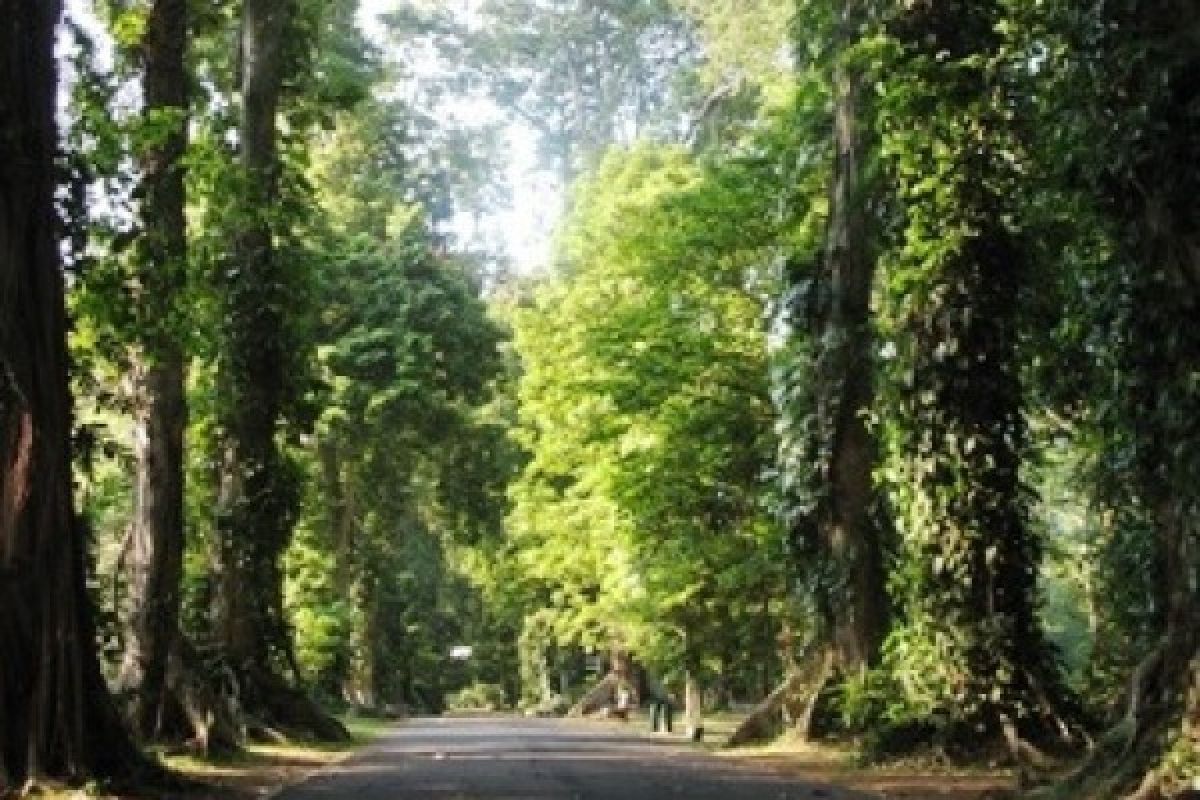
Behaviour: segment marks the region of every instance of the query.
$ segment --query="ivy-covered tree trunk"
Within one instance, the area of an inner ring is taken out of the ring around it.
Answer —
[[[348,601],[355,596],[358,571],[355,548],[357,523],[353,492],[343,459],[343,448],[336,433],[330,430],[318,443],[318,449],[327,514],[328,535],[331,546],[333,563],[332,587],[335,597]],[[353,703],[365,705],[363,686],[354,673],[355,634],[351,632],[340,647],[322,680],[326,690]]]
[[[118,687],[128,694],[130,718],[138,735],[146,739],[162,735],[166,714],[168,658],[177,640],[184,543],[184,431],[186,420],[184,355],[180,343],[178,307],[186,279],[186,235],[183,155],[186,147],[187,103],[187,74],[184,62],[188,28],[187,0],[156,0],[149,13],[141,47],[146,126],[153,131],[149,144],[139,156],[142,179],[138,314],[142,335],[133,357],[136,386],[135,447],[137,460],[133,524],[124,555],[130,598],[130,611]]]
[[[873,400],[873,369],[870,300],[874,271],[869,187],[864,177],[871,142],[870,127],[864,120],[864,70],[843,57],[834,69],[834,159],[830,187],[826,250],[818,280],[818,295],[812,337],[822,349],[816,365],[816,427],[820,441],[816,444],[825,473],[819,476],[827,487],[827,496],[816,522],[821,548],[831,564],[828,574],[832,582],[822,603],[840,668],[849,672],[876,662],[887,622],[881,534],[871,515],[876,505],[873,472],[876,465],[876,444],[866,422]],[[842,8],[843,40],[857,33],[864,3],[852,0]]]
[[[809,66],[823,77],[832,99],[828,211],[822,251],[813,258],[793,262],[784,277],[789,342],[776,363],[774,392],[781,411],[779,463],[793,568],[819,623],[815,645],[802,663],[786,653],[783,679],[729,739],[738,744],[770,733],[777,727],[781,710],[805,707],[805,713],[785,715],[804,737],[813,733],[815,701],[830,680],[853,675],[878,662],[890,612],[884,572],[883,533],[876,517],[878,506],[874,473],[878,463],[877,444],[868,422],[875,394],[874,328],[870,303],[875,274],[877,191],[869,176],[878,138],[873,125],[865,64],[853,53],[870,15],[867,0],[846,0],[832,5],[829,56]]]
[[[781,409],[784,426],[780,455],[795,568],[813,603],[821,626],[817,648],[784,675],[786,691],[761,705],[758,713],[776,715],[782,697],[795,706],[820,693],[823,685],[801,685],[797,676],[803,675],[824,685],[836,673],[847,676],[878,662],[889,615],[883,564],[883,537],[876,516],[878,508],[874,472],[878,462],[876,441],[867,423],[874,401],[874,336],[871,305],[876,256],[875,208],[877,191],[870,178],[870,164],[877,141],[871,118],[864,64],[852,54],[868,14],[868,2],[847,0],[835,5],[830,60],[813,66],[826,74],[832,101],[832,157],[828,182],[828,210],[823,249],[813,264],[797,263],[788,275],[792,345],[779,373],[785,380],[776,393],[785,399]],[[747,726],[746,731],[770,728],[766,718]],[[832,656],[835,672],[823,667]]]
[[[224,329],[218,379],[219,478],[215,564],[216,590],[216,634],[223,653],[239,682],[241,703],[268,724],[330,738],[345,738],[345,729],[282,679],[282,669],[291,661],[289,633],[283,616],[281,556],[288,543],[296,509],[296,486],[277,439],[292,392],[287,369],[292,361],[287,334],[287,311],[294,308],[285,271],[274,245],[279,213],[280,165],[276,119],[283,88],[286,40],[294,10],[292,0],[243,0],[239,58],[241,73],[240,173],[237,178],[231,256],[223,268]]]
[[[1193,779],[1200,736],[1200,486],[1200,392],[1195,369],[1200,359],[1200,221],[1196,207],[1200,191],[1200,52],[1194,44],[1200,32],[1200,2],[1098,3],[1077,43],[1090,105],[1083,110],[1092,152],[1074,154],[1075,175],[1111,221],[1115,244],[1109,329],[1103,332],[1116,352],[1116,390],[1099,415],[1113,442],[1130,441],[1133,446],[1113,460],[1152,520],[1155,538],[1148,548],[1160,568],[1150,605],[1159,611],[1161,642],[1145,655],[1131,677],[1123,719],[1104,736],[1086,766],[1055,789],[1060,797],[1133,797],[1145,800],[1175,795]]]
[[[274,436],[283,412],[283,299],[272,240],[272,220],[278,184],[275,117],[281,88],[282,46],[291,4],[246,0],[243,5],[240,57],[242,80],[241,167],[231,253],[222,285],[226,317],[218,383],[218,416],[221,440],[217,530],[217,636],[234,669],[244,678],[276,672],[272,655],[281,644],[282,620],[278,618],[280,581],[277,560],[288,538],[289,510],[279,493],[280,460]]]
[[[996,11],[985,3],[914,3],[892,23],[901,54],[889,69],[884,134],[906,219],[903,244],[890,282],[889,317],[898,350],[894,377],[900,410],[892,453],[894,494],[902,532],[899,584],[905,615],[891,654],[893,673],[908,690],[913,716],[955,744],[981,746],[1004,739],[1024,753],[1029,740],[1049,743],[1068,732],[1059,714],[1061,681],[1037,616],[1037,578],[1042,546],[1028,524],[1029,493],[1022,488],[1020,470],[1026,439],[1018,356],[1019,302],[1028,263],[1011,211],[1020,145],[1007,119],[1013,100],[1006,93],[997,52]]]
[[[1130,263],[1131,294],[1124,333],[1124,402],[1120,407],[1128,417],[1138,445],[1138,485],[1150,509],[1157,534],[1156,549],[1162,572],[1156,606],[1163,611],[1163,638],[1159,650],[1140,670],[1145,679],[1131,687],[1131,752],[1123,760],[1132,767],[1167,762],[1145,775],[1138,796],[1148,798],[1177,791],[1185,770],[1170,763],[1156,734],[1172,728],[1176,760],[1196,764],[1197,676],[1200,672],[1200,495],[1195,479],[1200,472],[1200,394],[1195,371],[1200,355],[1200,219],[1197,214],[1200,174],[1195,158],[1200,149],[1200,57],[1194,38],[1200,31],[1200,2],[1174,4],[1138,3],[1128,8],[1106,3],[1103,18],[1107,33],[1105,53],[1121,76],[1108,87],[1108,101],[1126,117],[1125,152],[1107,162],[1107,210],[1122,227],[1121,248]]]
[[[67,379],[66,319],[54,204],[56,151],[54,33],[61,6],[52,0],[3,0],[0,4],[0,794],[6,795],[27,781],[48,778],[82,780],[129,777],[142,762],[118,719],[100,674],[93,621],[85,585],[83,528],[73,509],[71,465],[71,413]]]

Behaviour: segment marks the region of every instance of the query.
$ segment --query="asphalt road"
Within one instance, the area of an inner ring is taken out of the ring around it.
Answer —
[[[493,717],[489,718],[432,718],[406,721],[349,760],[279,795],[279,800],[409,800],[672,800],[846,800],[871,797],[826,785],[807,783],[747,767],[682,745],[678,740],[639,732],[632,722],[626,729],[597,722]]]

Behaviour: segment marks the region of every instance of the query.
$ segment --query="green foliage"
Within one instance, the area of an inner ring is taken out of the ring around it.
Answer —
[[[451,710],[460,710],[469,711],[473,710],[496,711],[506,708],[506,698],[504,688],[498,684],[490,683],[475,683],[449,695],[447,702],[447,708]]]
[[[303,673],[313,678],[315,684],[330,696],[337,697],[342,687],[330,678],[343,668],[347,652],[352,644],[355,625],[361,626],[361,613],[351,597],[347,597],[336,584],[337,566],[332,548],[328,542],[328,520],[313,517],[309,509],[302,509],[293,540],[285,556],[285,602],[293,632],[297,662]]]
[[[523,358],[519,436],[532,455],[514,489],[509,529],[527,586],[527,611],[551,635],[545,644],[632,648],[642,659],[665,665],[684,656],[697,666],[737,648],[734,621],[775,593],[779,577],[769,544],[774,530],[759,499],[772,440],[766,386],[761,256],[756,246],[770,219],[760,212],[761,195],[732,180],[752,172],[742,164],[706,169],[678,150],[645,145],[613,153],[576,192],[576,203],[560,239],[560,273],[538,289],[530,307],[517,312],[516,345]]]
[[[370,104],[342,116],[312,165],[323,217],[309,245],[316,255],[316,285],[323,304],[308,330],[314,344],[315,375],[304,404],[316,414],[313,434],[299,455],[310,472],[298,536],[286,558],[289,615],[296,632],[299,660],[308,675],[331,694],[342,694],[366,705],[402,704],[415,709],[440,710],[444,694],[475,673],[476,664],[460,671],[446,660],[449,649],[475,633],[480,612],[454,558],[456,543],[479,540],[496,526],[498,485],[503,481],[506,451],[496,443],[495,425],[480,411],[499,372],[500,327],[488,318],[480,296],[475,262],[441,253],[430,226],[436,221],[427,208],[407,201],[426,176],[410,169],[403,141],[389,136],[405,119],[399,106]]]
[[[969,745],[1010,717],[1025,736],[1046,731],[1064,673],[1100,714],[1119,712],[1131,670],[1167,633],[1194,652],[1196,558],[1200,335],[1196,320],[1197,64],[1188,4],[967,3],[488,0],[470,21],[431,2],[407,2],[390,19],[402,53],[389,76],[355,27],[349,0],[296,0],[281,112],[277,193],[237,165],[237,3],[195,6],[192,110],[140,113],[128,97],[147,4],[102,4],[119,49],[111,75],[89,68],[97,43],[73,34],[77,82],[68,114],[70,279],[83,505],[94,533],[95,593],[110,620],[122,586],[109,584],[129,515],[127,370],[149,343],[172,342],[190,359],[185,626],[207,657],[219,442],[238,410],[270,404],[267,502],[247,501],[284,550],[286,620],[303,677],[331,697],[425,709],[563,704],[586,675],[582,656],[621,647],[660,673],[680,668],[749,696],[780,668],[776,636],[785,617],[801,644],[822,640],[828,608],[846,602],[850,576],[825,545],[848,341],[871,343],[860,368],[883,390],[866,414],[882,449],[875,481],[888,495],[870,513],[897,531],[887,572],[895,619],[877,668],[844,676],[828,696],[841,724],[886,751],[910,734]],[[463,253],[450,221],[502,205],[499,122],[464,123],[444,113],[455,98],[486,96],[540,135],[541,165],[574,182],[550,275],[496,281],[494,253]],[[875,275],[866,330],[825,325],[835,289],[826,283],[836,221],[838,75],[860,80],[864,151],[854,169]],[[158,264],[131,222],[137,159],[163,146],[187,121],[188,263]],[[266,229],[275,259],[260,275],[230,256],[233,244]],[[1185,731],[1164,757],[1172,774],[1193,770]],[[251,365],[267,351],[281,381],[271,388]],[[470,660],[449,658],[456,644],[472,644]]]
[[[702,71],[708,84],[718,87],[730,81],[742,80],[769,83],[787,79],[786,55],[790,44],[790,15],[771,0],[717,0],[672,0],[696,20],[701,28],[705,60]]]
[[[1111,717],[1124,712],[1129,676],[1145,655],[1165,640],[1167,648],[1195,649],[1179,632],[1192,626],[1178,622],[1197,602],[1194,559],[1179,558],[1178,552],[1195,552],[1195,530],[1178,522],[1193,504],[1194,482],[1181,478],[1195,468],[1194,382],[1191,370],[1197,343],[1191,320],[1198,297],[1178,243],[1195,228],[1189,208],[1198,177],[1185,155],[1196,144],[1195,50],[1179,46],[1192,15],[1181,8],[1154,8],[1140,4],[1083,9],[1064,2],[1026,9],[1022,21],[1029,43],[1046,53],[1043,102],[1038,108],[1040,166],[1047,182],[1058,189],[1042,205],[1061,288],[1057,294],[1067,312],[1056,309],[1053,344],[1046,361],[1057,373],[1043,383],[1057,389],[1084,460],[1078,481],[1089,500],[1094,525],[1087,541],[1091,615],[1097,638],[1085,673],[1089,699]]]
[[[905,215],[896,248],[887,258],[882,327],[894,355],[887,364],[889,402],[897,410],[883,426],[889,452],[886,474],[901,540],[901,553],[890,581],[904,620],[890,635],[886,657],[916,716],[928,717],[939,710],[995,731],[1004,717],[1036,737],[1059,678],[1035,616],[1041,544],[1029,529],[1030,492],[1021,482],[1019,467],[1026,454],[1025,397],[1019,381],[1018,314],[1029,256],[1011,203],[1024,153],[1010,121],[1006,62],[993,28],[998,18],[980,10],[958,18],[951,31],[941,11],[922,9],[899,13],[889,28],[897,37],[895,56],[880,102],[883,152]]]
[[[472,20],[436,4],[410,0],[389,18],[395,35],[405,41],[427,41],[439,55],[446,77],[425,89],[434,102],[447,92],[487,94],[508,116],[534,129],[538,136],[541,166],[562,177],[564,185],[594,163],[609,144],[649,133],[672,137],[682,110],[677,76],[681,66],[690,62],[695,54],[690,32],[666,0],[624,0],[545,2],[534,0],[488,0],[472,10]],[[423,71],[419,62],[404,65],[415,76]],[[417,61],[416,52],[429,52],[413,47],[411,61]]]

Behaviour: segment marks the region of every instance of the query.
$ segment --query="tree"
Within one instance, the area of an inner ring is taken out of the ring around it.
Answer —
[[[298,539],[288,551],[288,606],[296,621],[301,663],[328,692],[367,706],[441,710],[449,639],[462,625],[447,609],[469,594],[448,553],[457,539],[467,540],[498,511],[490,505],[484,433],[474,417],[499,363],[496,350],[501,335],[480,298],[480,266],[470,257],[446,252],[436,230],[440,212],[427,190],[442,183],[428,162],[439,160],[435,144],[409,141],[410,110],[390,101],[366,102],[336,117],[336,129],[315,152],[313,175],[322,213],[316,226],[319,251],[315,279],[324,304],[309,333],[316,342],[317,389],[311,399],[317,411],[313,448],[302,455],[314,476],[305,495]],[[421,158],[425,147],[434,151],[433,159]]]
[[[189,77],[185,64],[189,17],[185,0],[157,0],[147,13],[144,33],[137,49],[142,65],[144,146],[138,156],[142,187],[139,226],[137,297],[133,298],[140,337],[131,357],[135,379],[135,444],[137,463],[133,520],[124,556],[131,606],[118,689],[129,693],[129,715],[135,731],[144,739],[160,736],[167,722],[167,677],[169,656],[177,646],[184,543],[184,430],[186,422],[184,350],[180,330],[180,298],[187,281],[187,248],[183,157],[186,146]]]
[[[440,47],[457,87],[479,87],[508,115],[533,129],[539,137],[541,164],[560,179],[562,189],[596,161],[608,145],[654,134],[671,139],[680,135],[678,69],[694,57],[694,43],[683,18],[662,0],[489,0],[473,11],[478,20],[468,21],[451,12],[429,13],[413,2],[392,17],[394,29],[408,36],[427,35]]]
[[[769,543],[773,527],[759,499],[762,475],[771,446],[761,296],[753,276],[765,220],[757,187],[737,185],[753,170],[706,168],[678,149],[646,144],[612,152],[576,191],[576,201],[562,234],[560,272],[540,288],[531,307],[517,313],[516,343],[525,365],[520,388],[520,434],[532,456],[514,487],[509,533],[530,584],[526,632],[544,631],[541,646],[614,648],[687,679],[689,723],[699,726],[698,687],[737,667],[731,653],[740,643],[734,620],[758,619],[781,582]]]
[[[215,563],[216,635],[222,654],[239,679],[242,703],[281,726],[307,730],[325,738],[345,738],[345,730],[296,691],[289,689],[279,675],[291,658],[289,636],[284,616],[280,559],[290,537],[295,511],[294,471],[282,453],[276,436],[294,399],[289,366],[296,361],[295,342],[289,340],[288,316],[296,314],[295,300],[289,293],[288,269],[274,243],[282,224],[279,199],[282,172],[277,121],[290,55],[295,55],[298,11],[293,1],[243,0],[239,37],[240,89],[239,149],[231,233],[232,250],[220,268],[224,324],[218,373],[219,477]]]
[[[54,206],[56,149],[54,31],[61,7],[55,2],[5,0],[0,11],[0,159],[0,335],[0,603],[0,790],[6,794],[26,781],[53,778],[81,781],[93,778],[128,778],[142,764],[115,712],[100,673],[84,572],[85,533],[73,508],[71,469],[71,401],[67,385],[66,321]]]
[[[1148,632],[1153,642],[1131,671],[1123,708],[1087,763],[1050,793],[1063,796],[1158,798],[1186,788],[1195,770],[1200,714],[1200,600],[1196,577],[1200,562],[1195,515],[1198,402],[1194,369],[1200,350],[1194,320],[1200,300],[1200,264],[1195,206],[1200,180],[1192,155],[1200,144],[1197,84],[1200,62],[1194,43],[1200,11],[1195,2],[1103,4],[1085,10],[1055,3],[1039,21],[1049,25],[1072,58],[1060,61],[1057,101],[1049,105],[1063,129],[1056,176],[1099,216],[1109,247],[1101,256],[1088,292],[1091,340],[1110,371],[1093,389],[1095,423],[1103,435],[1101,492],[1123,504],[1117,523],[1155,573],[1146,597],[1136,590],[1145,587],[1119,574],[1115,579],[1153,611]]]
[[[794,256],[787,276],[790,324],[804,341],[799,351],[809,364],[778,390],[806,395],[804,403],[791,396],[783,411],[786,424],[801,429],[786,440],[801,453],[783,452],[785,472],[802,463],[806,491],[790,500],[789,528],[800,570],[808,573],[816,607],[840,669],[852,673],[877,663],[888,620],[888,602],[884,588],[884,545],[875,486],[876,444],[867,422],[873,406],[874,341],[870,308],[879,236],[872,211],[882,207],[871,174],[878,144],[867,96],[867,67],[853,49],[867,15],[867,4],[853,0],[838,7],[832,34],[834,52],[828,78],[833,105],[832,138],[833,157],[828,180],[828,211],[823,248],[812,268]],[[797,407],[803,415],[799,420],[788,417]]]
[[[893,580],[904,618],[889,640],[889,665],[918,721],[958,744],[1007,739],[1016,757],[1026,754],[1025,741],[1056,742],[1069,735],[1074,722],[1055,661],[1036,615],[1041,545],[1028,524],[1029,500],[1020,472],[1027,441],[1019,363],[1019,310],[1030,258],[1012,207],[1024,144],[1011,120],[1016,103],[1006,74],[999,11],[966,3],[938,3],[897,10],[888,27],[896,48],[883,108],[883,143],[904,215],[903,234],[887,278],[887,333],[896,353],[890,366],[893,397],[900,410],[889,431],[892,494],[901,534],[900,562]]]
[[[718,91],[725,90],[743,82],[765,84],[788,78],[789,71],[785,55],[789,50],[789,37],[795,20],[787,13],[783,13],[773,0],[672,0],[672,4],[683,9],[698,27],[702,46],[701,70],[710,86]]]

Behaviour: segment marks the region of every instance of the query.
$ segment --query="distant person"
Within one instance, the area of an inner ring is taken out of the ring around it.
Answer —
[[[633,702],[633,691],[628,682],[621,680],[617,686],[615,694],[615,702],[614,715],[622,719],[626,719],[630,712]]]
[[[645,686],[646,698],[650,704],[652,731],[671,733],[673,728],[673,709],[669,692],[662,684],[647,673],[645,680]]]

